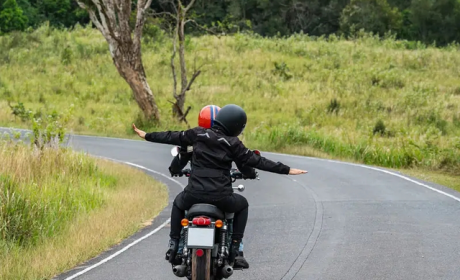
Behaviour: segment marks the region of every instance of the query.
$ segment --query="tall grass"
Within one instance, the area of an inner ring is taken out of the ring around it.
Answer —
[[[248,111],[249,122],[243,138],[250,147],[276,150],[307,145],[330,155],[343,157],[389,167],[407,167],[418,166],[460,174],[460,48],[455,43],[441,50],[415,42],[397,41],[390,37],[381,39],[368,34],[360,34],[348,41],[340,37],[318,38],[305,35],[296,35],[286,38],[264,38],[254,35],[237,34],[233,36],[202,36],[187,40],[187,56],[190,70],[196,65],[206,65],[188,94],[186,102],[192,106],[189,120],[192,125],[197,125],[196,115],[202,106],[212,103],[222,106],[228,103],[237,103]],[[66,108],[74,104],[75,112],[69,126],[73,132],[113,136],[131,137],[130,122],[143,122],[130,90],[114,67],[105,41],[97,31],[77,26],[73,31],[60,31],[44,26],[31,33],[18,33],[0,38],[0,99],[24,102],[27,108],[46,111],[55,108]],[[143,53],[146,72],[163,117],[161,127],[152,127],[145,123],[141,126],[148,129],[180,129],[185,127],[171,120],[172,78],[169,64],[170,60],[171,42],[163,36],[153,39],[145,39]],[[6,103],[0,101],[0,124],[6,125],[25,126],[11,115]]]
[[[91,158],[82,153],[77,153],[67,149],[58,149],[46,148],[42,150],[23,145],[0,140],[0,279],[48,279],[56,274],[72,267],[85,260],[94,256],[140,228],[142,223],[158,214],[167,202],[167,193],[165,187],[155,182],[145,174],[127,167]]]
[[[1,191],[0,200],[0,236],[4,242],[20,246],[33,245],[42,239],[56,234],[78,215],[83,214],[102,205],[104,201],[103,189],[115,187],[118,180],[113,176],[108,176],[100,171],[97,167],[94,160],[83,155],[66,150],[47,149],[43,151],[33,150],[25,146],[3,143],[0,147],[0,159],[2,163],[0,170],[0,187]]]

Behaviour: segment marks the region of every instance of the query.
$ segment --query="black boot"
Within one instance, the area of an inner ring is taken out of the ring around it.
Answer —
[[[249,267],[249,265],[247,261],[244,257],[244,255],[242,251],[240,251],[235,259],[235,262],[233,266],[234,269],[242,268],[243,269],[248,269]]]
[[[231,243],[230,249],[229,252],[229,256],[228,261],[230,264],[234,262],[236,257],[238,256],[240,245],[241,241],[237,240],[233,240]]]
[[[179,245],[179,240],[177,239],[170,239],[169,244],[169,248],[167,252],[166,251],[166,255],[165,259],[169,261],[170,263],[174,264],[175,260]]]

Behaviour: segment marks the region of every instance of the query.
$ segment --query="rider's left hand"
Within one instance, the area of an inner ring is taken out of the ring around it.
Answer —
[[[243,174],[243,176],[242,176],[244,180],[249,179],[257,179],[258,175],[258,172],[256,171],[254,171],[252,175],[251,173],[251,176],[245,176],[247,175]]]
[[[136,127],[134,123],[132,125],[133,129],[139,136],[140,137],[144,139],[145,139],[146,132],[141,130]]]

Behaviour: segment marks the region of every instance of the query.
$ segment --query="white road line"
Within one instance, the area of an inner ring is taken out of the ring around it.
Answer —
[[[170,219],[166,221],[161,225],[149,233],[139,239],[136,240],[123,248],[115,253],[95,264],[71,276],[65,279],[65,280],[69,280],[74,279],[91,270],[103,264],[117,256],[143,240],[154,234],[160,230],[170,222]]]
[[[386,174],[401,178],[402,179],[413,183],[431,190],[451,198],[459,202],[460,202],[460,198],[448,193],[438,189],[412,179],[402,175],[386,170],[370,166],[359,164],[339,161],[327,159],[325,159],[310,157],[291,155],[277,153],[267,152],[265,153],[270,154],[289,157],[299,158],[303,158],[303,159],[307,158],[313,160],[323,161],[342,164],[364,168],[380,172],[386,173]]]
[[[104,259],[93,265],[88,267],[85,269],[65,279],[66,280],[71,280],[76,278],[97,267],[105,263],[119,255],[138,243],[147,238],[153,235],[159,231],[168,224],[170,223],[170,218],[158,227],[153,230],[140,238],[134,241],[118,251]],[[145,167],[134,163],[121,161],[114,159],[100,156],[96,156],[96,157],[122,163],[136,167],[150,172],[164,177],[172,181],[177,184],[182,188],[186,187],[182,183],[164,174],[154,170]]]

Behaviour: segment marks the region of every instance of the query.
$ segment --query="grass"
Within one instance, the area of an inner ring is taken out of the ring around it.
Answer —
[[[446,186],[460,192],[460,181],[457,177],[451,176],[448,174],[444,174],[436,172],[424,170],[414,169],[410,169],[408,170],[402,170],[402,173],[406,174],[415,178],[419,178],[426,181],[435,182],[441,185]]]
[[[440,49],[413,42],[397,41],[392,38],[380,39],[364,33],[350,41],[333,36],[328,39],[297,35],[286,38],[263,38],[253,35],[237,34],[233,36],[206,36],[190,38],[187,42],[188,69],[193,69],[194,65],[206,64],[187,96],[187,104],[193,106],[189,116],[196,116],[201,107],[210,103],[222,106],[229,103],[238,103],[248,112],[249,122],[243,137],[248,146],[265,150],[309,153],[314,150],[317,154],[391,168],[410,169],[416,168],[456,176],[460,173],[460,60],[459,44]],[[143,122],[130,90],[113,65],[106,42],[98,31],[81,27],[69,32],[56,30],[44,26],[31,33],[16,33],[0,39],[0,125],[23,127],[28,125],[11,114],[7,101],[24,103],[27,108],[44,113],[55,109],[66,110],[73,103],[74,111],[69,123],[70,132],[117,137],[134,137],[129,125],[134,121],[146,130],[179,129],[185,128],[171,119],[172,81],[169,64],[171,43],[166,37],[146,38],[143,47],[143,58],[148,79],[162,114],[162,124],[157,128]],[[197,124],[196,118],[192,117],[188,119],[193,126]]]
[[[419,168],[401,169],[390,168],[389,170],[398,171],[404,175],[411,176],[422,180],[436,183],[450,188],[460,192],[460,180],[457,175]],[[302,155],[310,157],[322,158],[327,159],[336,160],[340,160],[355,163],[361,163],[360,161],[347,158],[338,158],[317,150],[308,146],[292,146],[285,148],[281,149],[279,152],[290,154]]]
[[[55,275],[95,256],[135,232],[160,212],[167,203],[167,192],[165,187],[140,171],[107,161],[92,158],[83,154],[64,149],[55,149],[35,150],[25,145],[0,142],[0,224],[0,279],[50,279]]]

